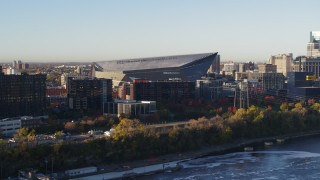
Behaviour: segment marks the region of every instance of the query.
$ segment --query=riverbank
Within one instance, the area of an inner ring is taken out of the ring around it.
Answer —
[[[181,162],[189,160],[207,156],[211,156],[223,154],[240,151],[244,151],[244,147],[249,146],[254,146],[260,143],[269,142],[276,142],[277,139],[282,139],[286,141],[292,139],[300,138],[310,136],[320,135],[320,131],[314,131],[308,132],[291,134],[276,136],[252,139],[243,139],[234,141],[226,144],[214,146],[204,147],[198,150],[181,153],[170,154],[161,156],[154,158],[118,164],[109,165],[102,170],[97,173],[96,174],[84,177],[74,178],[75,179],[89,180],[94,179],[113,179],[126,178],[145,175],[153,173],[157,173],[165,171],[178,170]]]

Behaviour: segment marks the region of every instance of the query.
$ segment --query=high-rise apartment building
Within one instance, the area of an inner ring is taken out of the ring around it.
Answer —
[[[195,82],[183,81],[154,81],[154,82],[143,80],[135,80],[130,86],[130,98],[134,100],[139,100],[156,101],[167,100],[178,101],[184,99],[191,99],[195,98]]]
[[[112,101],[112,80],[110,79],[89,79],[79,80],[71,78],[68,79],[67,89],[68,95],[67,94],[68,104],[70,109],[81,110],[91,109],[101,111],[102,113],[103,103],[104,103]]]
[[[42,74],[32,75],[25,74],[19,75],[8,75],[0,74],[0,118],[4,118],[20,116],[36,116],[45,114],[46,104],[46,85],[45,83],[46,79],[46,75]]]
[[[287,76],[287,72],[290,72],[291,70],[291,66],[293,61],[293,57],[292,53],[288,53],[290,54],[282,54],[271,56],[268,61],[268,64],[276,65],[276,72],[281,73],[283,73],[284,76]]]
[[[307,56],[310,57],[319,57],[320,55],[320,31],[311,31],[310,34],[310,40],[308,44],[307,45]]]

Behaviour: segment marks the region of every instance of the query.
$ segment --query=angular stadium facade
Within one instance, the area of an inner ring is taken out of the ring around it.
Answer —
[[[153,81],[182,80],[180,81],[196,81],[209,72],[215,73],[219,73],[220,69],[220,56],[216,53],[205,53],[201,54],[181,55],[173,56],[169,56],[146,58],[131,59],[110,61],[106,61],[98,62],[94,63],[94,70],[93,75],[98,78],[109,78],[114,80],[115,87],[118,83],[116,82],[129,82],[135,79],[145,79]]]

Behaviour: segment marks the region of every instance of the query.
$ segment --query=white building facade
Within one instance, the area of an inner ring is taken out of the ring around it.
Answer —
[[[268,64],[276,65],[277,67],[277,73],[283,73],[284,76],[287,77],[287,73],[293,71],[291,70],[293,59],[293,54],[291,53],[287,54],[282,54],[271,56],[268,61]]]

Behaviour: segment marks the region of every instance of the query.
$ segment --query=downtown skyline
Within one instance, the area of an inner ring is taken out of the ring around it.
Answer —
[[[270,1],[210,1],[206,0],[198,1],[153,1],[139,0],[134,3],[127,1],[45,1],[0,1],[0,21],[1,25],[0,32],[0,63],[18,60],[29,62],[87,62],[146,57],[150,57],[211,52],[219,52],[223,61],[257,61],[264,62],[272,55],[283,53],[293,53],[294,57],[300,55],[306,55],[307,44],[309,40],[309,32],[320,30],[320,25],[315,22],[320,2],[315,0],[301,1],[296,0]]]

